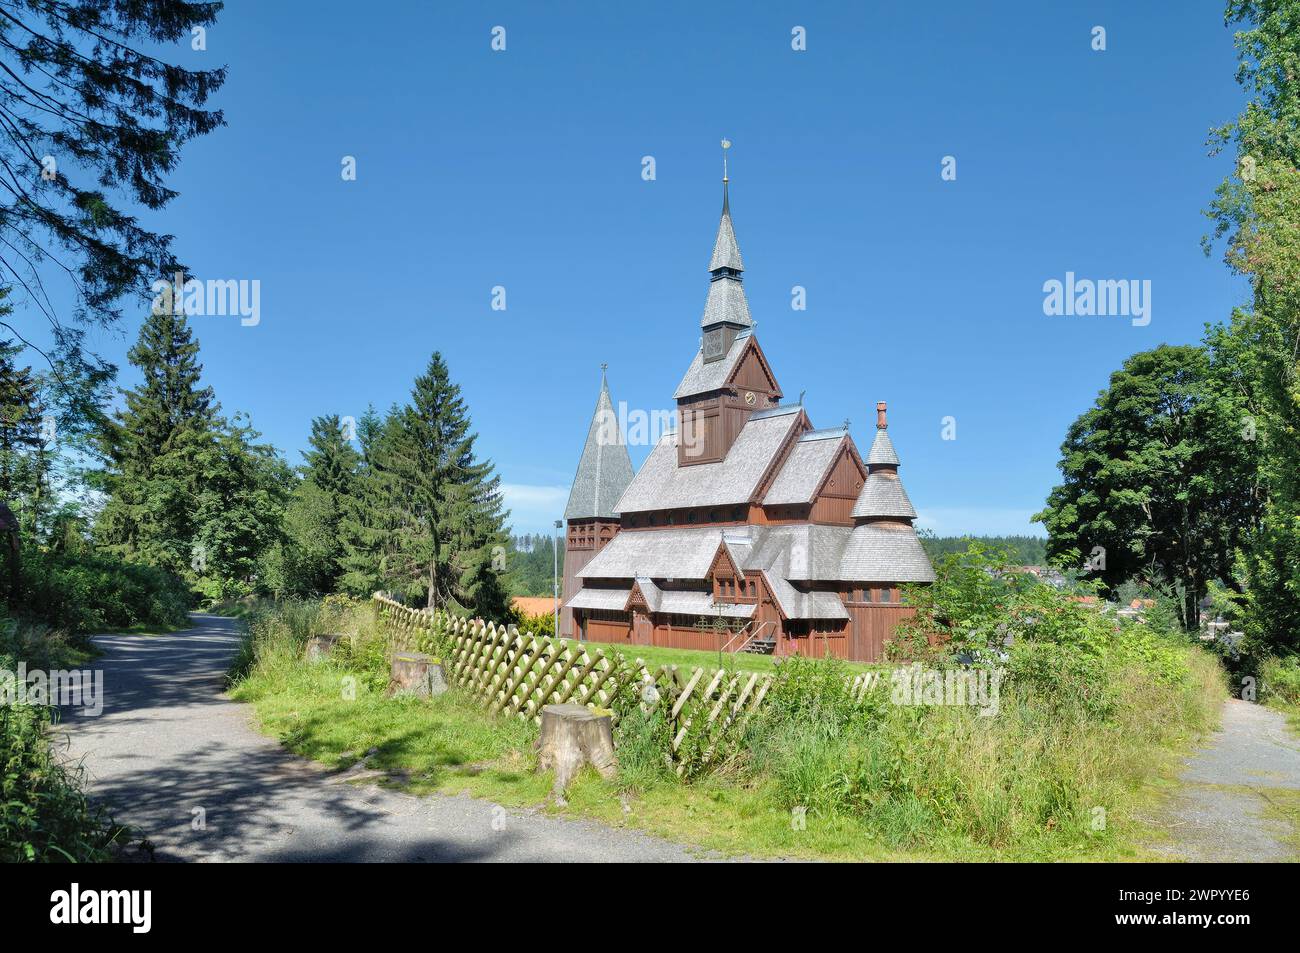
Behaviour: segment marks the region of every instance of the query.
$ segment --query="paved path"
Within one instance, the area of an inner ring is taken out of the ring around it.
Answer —
[[[462,797],[416,797],[338,780],[339,776],[292,754],[251,728],[252,710],[223,696],[223,677],[239,641],[234,620],[196,614],[194,629],[166,636],[104,636],[95,640],[106,654],[94,664],[104,670],[104,712],[95,717],[69,711],[59,731],[67,731],[70,756],[83,760],[92,796],[108,804],[118,820],[131,825],[155,845],[159,860],[222,861],[683,861],[697,858],[688,848],[634,832],[520,811],[501,812],[488,802]],[[205,829],[193,830],[196,807],[204,811]]]
[[[1285,717],[1271,709],[1232,698],[1225,705],[1222,728],[1209,739],[1207,746],[1188,759],[1181,779],[1183,784],[1171,803],[1171,816],[1159,822],[1168,828],[1169,841],[1152,848],[1173,859],[1192,861],[1258,862],[1300,859],[1286,839],[1293,830],[1300,829],[1300,776],[1300,741],[1288,729]],[[1293,819],[1289,822],[1278,813],[1289,812]]]

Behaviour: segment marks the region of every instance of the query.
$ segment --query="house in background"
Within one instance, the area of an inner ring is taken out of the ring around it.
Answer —
[[[783,392],[757,338],[743,288],[743,264],[733,227],[724,173],[723,211],[709,267],[710,279],[698,348],[675,394],[679,427],[659,440],[638,473],[633,470],[604,379],[566,511],[567,533],[561,634],[591,641],[713,650],[774,652],[877,661],[897,622],[914,611],[901,602],[900,584],[933,582],[933,570],[912,526],[916,515],[898,475],[899,460],[888,435],[885,403],[878,402],[876,435],[864,461],[846,427],[816,430],[801,403],[783,403]]]

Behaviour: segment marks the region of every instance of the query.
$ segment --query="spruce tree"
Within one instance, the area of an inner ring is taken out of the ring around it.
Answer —
[[[153,309],[127,357],[144,378],[137,387],[123,392],[125,403],[106,432],[104,450],[110,465],[104,481],[109,497],[97,523],[97,533],[104,544],[115,551],[182,574],[196,561],[205,562],[204,554],[194,552],[197,526],[195,503],[201,495],[204,460],[211,461],[210,452],[217,427],[217,407],[212,390],[201,385],[202,366],[198,361],[199,342],[194,340],[184,315],[171,308]]]
[[[442,354],[435,352],[425,373],[415,381],[411,403],[394,419],[387,453],[402,519],[395,531],[395,548],[407,593],[422,598],[427,606],[463,606],[488,616],[501,617],[508,601],[501,574],[504,569],[505,539],[499,482],[490,461],[479,461],[474,453],[475,434],[458,385],[452,383]]]
[[[397,514],[394,508],[393,476],[386,466],[387,455],[384,445],[387,426],[372,405],[357,423],[357,437],[360,449],[357,471],[352,494],[344,499],[339,525],[339,535],[341,546],[339,588],[358,597],[368,596],[380,589],[388,588],[391,581],[388,572],[390,550]]]
[[[285,515],[285,585],[289,590],[304,593],[327,593],[335,590],[344,571],[343,560],[345,549],[340,527],[358,490],[360,456],[347,440],[338,415],[314,418],[301,484],[296,487]]]

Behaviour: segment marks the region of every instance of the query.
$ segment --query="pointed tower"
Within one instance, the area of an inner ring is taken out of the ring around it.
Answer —
[[[877,432],[867,458],[868,475],[851,514],[854,521],[854,529],[841,559],[840,580],[880,585],[891,591],[894,584],[909,582],[934,582],[934,572],[913,528],[916,513],[898,476],[899,460],[887,432],[886,402],[877,403]]]
[[[752,412],[777,405],[782,393],[752,333],[754,329],[743,287],[743,264],[730,211],[726,152],[731,142],[723,139],[724,163],[722,212],[709,265],[710,283],[701,324],[700,349],[674,396],[678,402],[681,437],[678,441],[678,466],[718,462],[722,460]]]
[[[723,359],[738,334],[753,327],[743,287],[743,263],[736,239],[729,206],[729,180],[726,169],[726,155],[724,150],[723,203],[721,217],[709,266],[710,286],[701,322],[704,362],[709,363]]]
[[[607,366],[602,364],[601,388],[564,515],[567,525],[563,599],[565,603],[580,589],[576,574],[618,533],[619,519],[613,508],[632,480],[633,468],[611,399],[605,372]],[[572,633],[572,610],[564,608],[561,615],[561,635]]]

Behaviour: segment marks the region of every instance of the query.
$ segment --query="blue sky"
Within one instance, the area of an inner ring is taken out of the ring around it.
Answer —
[[[1054,481],[1061,437],[1127,355],[1163,342],[1188,343],[1247,297],[1244,285],[1198,246],[1208,223],[1201,214],[1228,160],[1206,157],[1206,131],[1239,110],[1232,45],[1219,0],[970,4],[669,3],[627,4],[261,2],[230,0],[204,51],[182,50],[182,62],[230,67],[218,100],[229,125],[188,147],[174,182],[182,196],[152,223],[172,234],[194,277],[261,281],[261,324],[244,328],[236,317],[195,317],[208,379],[227,411],[240,410],[297,464],[315,414],[355,414],[403,400],[434,349],[443,351],[471,409],[483,452],[497,463],[519,531],[542,531],[562,511],[606,361],[614,400],[645,411],[672,408],[671,394],[695,352],[720,201],[720,138],[730,137],[732,207],[757,334],[789,400],[800,394],[817,426],[850,420],[859,447],[869,445],[875,400],[887,400],[904,480],[925,524],[942,534],[1024,532]],[[1136,328],[1127,317],[1044,316],[1042,283],[1070,271],[1081,277],[1151,281],[1151,324]],[[140,323],[134,316],[121,336],[99,336],[94,346],[121,364]],[[807,288],[807,311],[790,309],[792,286]],[[491,29],[506,27],[506,51],[490,50]],[[793,26],[807,29],[807,50],[791,50]],[[941,180],[941,160],[956,157],[957,180]],[[490,309],[495,285],[506,287],[507,310]],[[1106,28],[1106,51],[1091,50],[1093,26]],[[343,156],[356,157],[356,181],[341,178]],[[655,157],[656,180],[642,180],[642,157]],[[957,440],[942,440],[943,417],[955,417]]]

